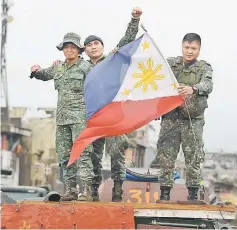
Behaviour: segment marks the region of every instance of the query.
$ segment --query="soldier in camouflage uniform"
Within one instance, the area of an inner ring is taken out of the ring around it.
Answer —
[[[91,191],[91,187],[93,176],[94,178],[91,158],[91,154],[93,150],[92,145],[88,145],[78,163],[80,177],[82,181],[83,188],[82,193],[78,195],[77,189],[76,187],[77,163],[74,163],[68,167],[67,166],[69,159],[72,146],[74,141],[85,127],[86,122],[84,96],[84,80],[91,67],[92,66],[79,55],[84,51],[84,47],[80,43],[80,36],[74,33],[67,33],[64,37],[63,42],[56,47],[63,52],[66,58],[65,62],[63,62],[45,69],[41,69],[39,65],[34,65],[31,69],[32,72],[31,77],[45,81],[54,79],[55,90],[58,90],[58,97],[56,121],[57,126],[56,131],[56,150],[59,156],[59,161],[63,171],[63,177],[66,188],[65,194],[61,198],[62,201],[79,200],[92,200]]]
[[[207,107],[207,102],[208,96],[212,91],[213,87],[212,76],[212,66],[203,60],[197,61],[201,46],[201,39],[199,35],[193,33],[189,33],[184,36],[182,44],[182,49],[183,57],[168,58],[168,62],[174,73],[180,85],[178,89],[180,95],[185,96],[185,103],[181,106],[166,114],[162,117],[161,128],[157,145],[157,160],[159,163],[161,171],[161,178],[165,179],[161,184],[161,191],[160,200],[170,200],[170,191],[173,185],[173,173],[176,159],[181,145],[184,153],[186,168],[186,184],[189,193],[188,200],[197,200],[198,191],[202,180],[200,166],[204,159],[203,140],[203,127],[205,123],[204,116],[204,112]]]
[[[92,187],[92,194],[94,202],[99,200],[98,189],[101,183],[102,179],[101,174],[102,164],[102,160],[104,145],[105,144],[105,151],[111,155],[111,177],[114,182],[114,186],[112,192],[112,202],[118,202],[122,201],[123,190],[122,189],[123,180],[125,177],[125,165],[124,152],[128,147],[128,139],[125,133],[124,135],[99,139],[93,142],[94,151],[92,155],[92,161],[94,169],[94,176]],[[85,52],[90,58],[89,62],[94,66],[105,59],[105,57],[103,54],[104,49],[104,45],[102,39],[96,36],[92,35],[85,39],[84,45],[85,47]],[[124,37],[122,38],[117,46],[117,49],[135,40],[138,30],[139,23],[142,12],[140,8],[134,8],[132,12],[132,19],[128,26]]]

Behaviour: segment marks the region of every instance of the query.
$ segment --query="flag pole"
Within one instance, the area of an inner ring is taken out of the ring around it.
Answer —
[[[147,33],[148,32],[146,28],[144,26],[142,22],[141,23],[140,27],[142,28],[145,33]]]

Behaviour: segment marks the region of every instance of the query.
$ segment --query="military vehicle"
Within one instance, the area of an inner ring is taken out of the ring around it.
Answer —
[[[47,195],[43,201],[31,200],[22,200],[15,203],[9,202],[3,203],[1,209],[1,229],[37,229],[41,228],[54,229],[67,229],[71,228],[82,229],[176,229],[232,229],[231,222],[235,219],[236,213],[235,205],[219,203],[215,196],[210,198],[206,193],[203,200],[187,202],[187,190],[182,180],[177,179],[171,194],[171,201],[159,201],[159,182],[157,172],[153,169],[146,170],[137,169],[127,169],[126,181],[124,183],[124,191],[123,202],[119,203],[112,203],[111,201],[113,182],[109,177],[100,187],[100,202],[79,202],[75,201],[69,202],[59,202],[60,194],[52,193]],[[55,197],[50,199],[51,194]]]

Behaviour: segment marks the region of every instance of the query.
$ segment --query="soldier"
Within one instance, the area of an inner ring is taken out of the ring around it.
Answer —
[[[189,33],[184,36],[182,43],[182,52],[183,56],[172,58],[168,58],[168,62],[179,83],[178,92],[185,97],[185,104],[162,116],[161,128],[157,145],[157,160],[159,163],[161,171],[161,176],[164,180],[161,184],[161,191],[160,200],[170,200],[170,191],[173,185],[173,174],[175,162],[180,149],[181,143],[184,154],[186,167],[186,185],[188,189],[188,200],[197,200],[198,191],[202,180],[200,166],[204,159],[204,153],[203,149],[204,145],[202,135],[203,137],[203,127],[205,123],[204,116],[204,112],[207,107],[207,102],[208,96],[212,91],[213,87],[212,76],[212,66],[205,61],[197,59],[199,55],[201,46],[201,39],[199,35],[194,33]]]
[[[31,67],[31,78],[35,78],[43,81],[54,80],[55,90],[58,90],[58,97],[56,121],[57,126],[56,129],[56,150],[59,156],[60,165],[63,171],[63,178],[66,189],[65,194],[61,197],[61,201],[80,200],[92,200],[91,191],[92,180],[94,176],[92,167],[91,154],[93,150],[92,145],[88,145],[78,163],[79,169],[79,173],[83,186],[82,193],[78,195],[76,185],[77,163],[74,163],[68,167],[67,167],[73,142],[78,137],[80,133],[85,127],[86,122],[84,96],[83,94],[84,90],[83,87],[85,78],[91,67],[91,65],[80,56],[84,50],[84,48],[80,43],[81,37],[74,33],[67,33],[64,37],[63,42],[57,46],[58,50],[63,51],[66,61],[42,70],[38,64]]]
[[[106,148],[107,152],[111,154],[111,176],[114,181],[114,186],[113,190],[112,201],[121,201],[123,192],[122,193],[122,188],[123,180],[125,173],[125,167],[124,152],[128,147],[128,139],[126,135],[110,138],[106,138],[106,144]],[[91,157],[92,162],[93,166],[93,180],[91,188],[92,188],[92,196],[94,201],[99,201],[98,189],[100,184],[102,180],[101,174],[102,164],[102,159],[105,141],[105,139],[102,138],[93,142],[94,151]],[[102,39],[96,36],[92,35],[85,39],[84,46],[86,46],[86,52],[90,59],[88,63],[93,67],[98,63],[104,60],[105,57],[103,53],[104,51],[104,45]],[[136,37],[138,30],[139,23],[142,12],[140,8],[134,8],[132,12],[132,17],[131,21],[128,25],[125,35],[120,41],[116,48],[117,50],[122,46],[127,44],[133,41]],[[56,66],[62,61],[55,61],[53,65]]]
[[[101,183],[102,179],[101,175],[102,163],[102,159],[104,147],[104,142],[106,152],[111,155],[111,177],[114,182],[114,186],[112,192],[112,202],[118,202],[122,201],[123,189],[122,191],[123,180],[125,177],[125,165],[124,152],[128,147],[128,139],[126,135],[124,135],[99,139],[93,142],[94,151],[92,155],[92,160],[94,172],[94,177],[92,185],[92,195],[94,201],[99,201],[98,189]],[[94,35],[91,35],[85,39],[84,43],[85,49],[85,53],[89,56],[91,65],[94,66],[104,60],[106,56],[104,56],[104,44],[101,38]],[[138,30],[139,23],[142,12],[141,8],[134,8],[132,12],[132,17],[131,21],[128,25],[125,35],[120,41],[116,48],[116,50],[125,45],[135,40]]]

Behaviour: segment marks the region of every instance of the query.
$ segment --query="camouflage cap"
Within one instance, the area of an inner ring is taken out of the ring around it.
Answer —
[[[65,43],[72,43],[78,47],[79,47],[82,53],[84,51],[84,47],[83,44],[82,46],[80,42],[81,38],[78,34],[71,32],[70,32],[66,34],[63,39],[63,42],[61,43],[57,46],[56,46],[58,50],[62,51],[63,49],[64,42]]]

